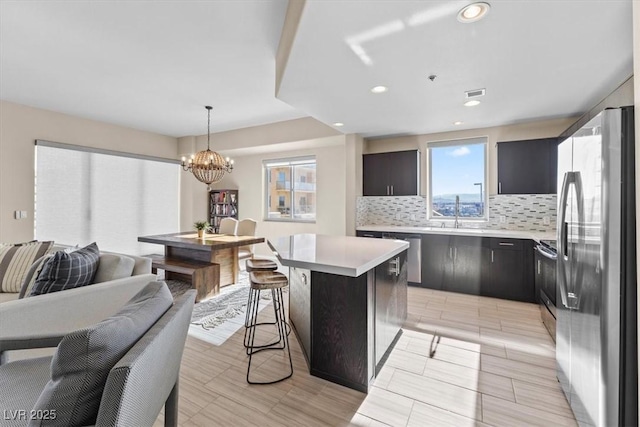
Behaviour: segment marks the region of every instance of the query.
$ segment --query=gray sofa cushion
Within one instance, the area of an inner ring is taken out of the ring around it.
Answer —
[[[58,425],[71,426],[82,426],[95,424],[104,386],[110,370],[155,322],[160,318],[173,303],[172,295],[164,282],[150,282],[137,294],[116,314],[93,326],[73,332],[65,336],[60,343],[51,363],[51,379],[47,384],[35,405],[34,410],[56,410],[56,422],[44,420],[32,421],[29,425],[38,426]]]
[[[16,361],[0,366],[0,405],[2,409],[0,417],[0,425],[4,427],[23,427],[29,424],[30,411],[48,380],[51,360],[51,356]],[[50,417],[56,417],[52,413]]]
[[[115,280],[131,276],[134,268],[135,262],[133,258],[122,255],[102,253],[100,254],[99,263],[93,283],[100,283],[108,281]]]
[[[32,296],[37,295],[85,286],[92,283],[98,266],[100,252],[95,242],[83,248],[70,253],[63,251],[58,251],[46,262],[37,278],[30,294]]]

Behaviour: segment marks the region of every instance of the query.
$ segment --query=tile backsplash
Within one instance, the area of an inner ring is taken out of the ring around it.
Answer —
[[[468,228],[477,228],[555,232],[556,225],[557,198],[555,194],[546,194],[542,195],[495,195],[489,196],[489,221],[472,220],[460,218],[461,226]],[[427,221],[426,196],[387,196],[385,197],[357,197],[356,226],[371,225],[428,226],[440,226],[442,221]],[[549,225],[544,224],[545,217],[549,219]],[[500,222],[501,217],[505,217],[505,222]],[[447,222],[447,227],[453,226]]]

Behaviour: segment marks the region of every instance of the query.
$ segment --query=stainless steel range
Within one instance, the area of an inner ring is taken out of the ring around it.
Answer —
[[[556,340],[556,270],[557,255],[556,240],[543,240],[535,247],[535,251],[536,274],[535,278],[536,294],[536,300],[540,303],[541,316],[544,324],[554,341]]]

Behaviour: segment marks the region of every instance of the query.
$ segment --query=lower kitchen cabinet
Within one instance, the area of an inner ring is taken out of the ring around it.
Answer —
[[[521,301],[534,302],[533,261],[533,253],[532,242],[527,240],[487,238],[468,236],[436,235],[423,235],[422,250],[423,267],[422,284],[428,288]]]
[[[486,271],[481,294],[487,296],[527,302],[535,302],[533,272],[533,259],[532,242],[527,240],[491,238],[490,243],[490,261],[485,267]]]
[[[440,290],[444,290],[444,283],[449,282],[453,273],[453,260],[450,254],[452,237],[449,235],[442,235],[434,234],[432,235],[424,235],[422,238],[421,252],[422,260],[422,286],[432,289]]]
[[[443,282],[443,290],[454,292],[460,292],[478,295],[481,294],[483,259],[483,239],[474,237],[462,236],[453,236],[451,240],[452,244],[449,249],[449,254],[451,265],[451,272],[449,278]]]

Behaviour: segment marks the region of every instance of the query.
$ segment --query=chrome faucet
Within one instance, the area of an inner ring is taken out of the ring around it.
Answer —
[[[458,219],[459,217],[459,206],[460,202],[459,197],[460,196],[456,195],[455,204],[455,217],[454,228],[459,228],[460,224]]]

